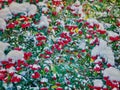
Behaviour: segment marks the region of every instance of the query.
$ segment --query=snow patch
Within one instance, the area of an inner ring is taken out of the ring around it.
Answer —
[[[103,84],[102,80],[98,79],[95,79],[93,82],[95,87],[102,87],[103,85]]]
[[[120,70],[113,67],[109,67],[111,68],[106,68],[103,72],[103,76],[105,77],[109,77],[110,80],[113,80],[120,81]]]
[[[14,62],[15,62],[20,59],[23,59],[24,55],[24,52],[23,51],[14,50],[10,51],[7,55],[7,59],[12,59],[13,61]]]

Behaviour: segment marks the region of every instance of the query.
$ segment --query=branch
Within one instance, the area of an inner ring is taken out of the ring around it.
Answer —
[[[111,16],[102,16],[95,19],[99,20],[105,18],[109,18]],[[116,18],[120,18],[120,16],[118,17],[113,17]]]
[[[102,16],[95,19],[99,20],[105,18],[107,18],[113,16],[113,13],[115,7],[117,3],[116,1],[115,4],[114,2],[111,8],[109,13],[107,14],[110,16]],[[119,17],[115,17],[114,15],[114,18],[120,18],[120,15]]]
[[[118,2],[115,2],[112,7],[109,13],[111,16],[112,14],[112,13],[117,3]]]

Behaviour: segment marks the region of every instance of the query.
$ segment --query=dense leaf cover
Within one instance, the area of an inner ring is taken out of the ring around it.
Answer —
[[[38,0],[13,0],[6,1],[0,1],[1,8],[0,11],[0,90],[91,90],[119,90],[120,86],[120,24],[120,1],[114,0],[52,0],[46,0],[42,1]]]

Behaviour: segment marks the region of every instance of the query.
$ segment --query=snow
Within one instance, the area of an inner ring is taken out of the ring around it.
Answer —
[[[78,8],[78,14],[81,14],[81,18],[84,18],[85,16],[84,12],[83,11],[82,12],[83,8],[84,7],[80,6]]]
[[[42,12],[47,12],[48,10],[48,8],[47,7],[43,7],[42,10]]]
[[[120,70],[113,67],[109,67],[111,68],[107,68],[103,71],[103,75],[104,77],[108,76],[110,80],[113,80],[120,81]]]
[[[15,62],[20,59],[23,59],[24,55],[23,51],[14,50],[10,51],[7,55],[7,59],[10,59],[8,58],[12,59],[13,62]]]
[[[53,0],[56,1],[63,1],[61,0]]]
[[[0,68],[0,72],[6,72],[6,69],[2,68]]]
[[[97,45],[92,49],[91,54],[91,56],[95,56],[99,55],[100,50],[99,52],[99,46]]]
[[[104,27],[102,23],[99,23],[99,29],[101,30],[105,30]]]
[[[32,90],[40,90],[39,87],[28,87]],[[20,90],[21,90],[21,89],[20,88]]]
[[[40,66],[36,64],[34,64],[33,63],[32,68],[36,68],[36,69],[40,68]]]
[[[108,63],[112,65],[116,64],[115,63],[114,58],[114,54],[110,46],[109,48],[107,45],[107,42],[101,39],[100,41],[99,50],[100,55],[101,57],[102,55],[103,59],[104,57],[107,62]]]
[[[62,9],[60,6],[58,7],[56,7],[56,12],[58,12],[59,13]]]
[[[52,61],[50,60],[45,60],[47,61],[43,61],[48,64],[52,64]]]
[[[33,4],[28,4],[30,3],[25,2],[21,4],[14,2],[12,2],[9,7],[10,11],[14,14],[18,14],[21,13],[27,15],[25,16],[29,15],[27,16],[35,15],[37,12],[37,6]]]
[[[96,68],[100,68],[100,67],[97,63],[94,67],[94,70]]]
[[[11,12],[14,14],[22,13],[26,15],[27,15],[27,12],[30,6],[30,4],[29,3],[25,3],[25,2],[21,4],[14,2],[12,2],[9,7]]]
[[[107,45],[107,42],[101,39],[99,41],[99,45],[96,45],[92,50],[91,55],[94,56],[99,55],[104,58],[105,58],[105,60],[108,64],[115,65],[114,56],[114,54],[110,46],[109,48]]]
[[[112,90],[119,90],[117,88],[113,88]]]
[[[11,19],[12,18],[12,14],[17,14],[21,13],[27,16],[28,14],[28,16],[33,15],[35,15],[37,12],[37,6],[36,5],[25,2],[21,4],[14,2],[13,2],[9,5],[10,6],[0,10],[0,18],[7,20]]]
[[[102,58],[101,60],[99,56],[95,61],[95,63],[97,63],[102,62]]]
[[[5,59],[5,55],[3,51],[0,51],[0,61],[6,60]]]
[[[31,4],[29,8],[28,16],[35,15],[37,12],[37,6],[33,4]]]
[[[8,74],[9,73],[13,73],[16,72],[15,67],[11,67],[7,69]]]
[[[46,78],[41,78],[41,82],[48,82],[48,79]]]
[[[120,35],[112,31],[107,31],[108,35],[108,36],[113,37],[119,36]]]
[[[0,51],[3,51],[7,49],[8,47],[9,45],[10,47],[9,43],[5,43],[0,41]]]
[[[22,78],[22,76],[17,74],[14,74],[14,76],[18,78]]]
[[[107,23],[103,22],[102,23],[104,27],[104,28],[108,28],[111,27],[112,24]]]
[[[98,38],[102,38],[101,36],[99,37],[96,32],[95,36],[96,35],[90,42],[90,44],[91,44],[97,41],[95,40],[98,39],[98,41],[97,45],[94,47],[93,48],[91,52],[91,56],[98,56],[94,63],[95,64],[94,69],[96,68],[100,68],[103,72],[103,76],[106,77],[106,76],[109,77],[110,80],[115,80],[120,82],[120,70],[116,68],[113,67],[107,68],[106,63],[114,66],[115,64],[115,60],[114,54],[112,48],[108,45],[107,41],[103,40],[104,39],[99,39]],[[21,4],[13,2],[10,6],[0,10],[0,29],[6,30],[6,24],[5,20],[12,18],[12,14],[15,14],[22,13],[29,16],[33,15],[37,13],[37,9],[36,5],[27,3],[23,3]],[[24,60],[24,53],[23,51],[11,50],[6,56],[4,52],[10,45],[7,43],[5,43],[0,41],[0,61],[6,60],[10,58],[15,62],[19,60],[20,59]],[[53,46],[55,42],[63,40],[67,40],[67,39],[59,37],[58,38],[54,29],[52,29],[54,26],[54,28],[57,27],[56,24],[52,26],[50,25],[52,30],[50,30],[54,33],[48,37],[46,35],[48,46],[47,45],[43,48],[43,52],[40,52],[39,49],[36,50],[39,55],[39,54],[44,53],[45,49],[48,49]],[[79,0],[75,0],[77,1],[71,6],[71,9],[73,9],[72,13],[77,14],[81,14],[81,17],[78,18],[84,18],[85,16],[84,12],[82,11],[83,9],[82,5],[80,6],[79,7],[80,3]],[[78,48],[83,49],[81,50],[88,49],[88,45],[87,41],[88,41],[85,37],[84,32],[82,36],[79,40],[73,40],[73,42],[77,43]],[[49,25],[50,22],[52,22],[51,19],[48,19],[52,16],[46,16],[43,14],[40,18],[39,17],[40,21],[37,25],[36,23],[37,28],[45,26],[50,28]],[[63,59],[67,57],[67,54],[64,53],[65,52],[64,50],[69,50],[72,52],[74,49],[75,48],[70,46],[72,44],[67,44],[71,47],[65,47],[60,53],[56,53],[55,51],[55,58],[56,60],[61,59]],[[47,59],[43,60],[43,67],[48,70],[53,68],[54,70],[54,63],[52,63],[52,57],[49,59]],[[71,26],[77,24],[74,21],[75,18],[69,18],[65,18],[65,21],[67,21],[67,19],[71,19],[70,20],[71,23],[65,23],[63,18],[56,20],[56,22],[58,21],[63,28],[66,25],[64,24],[68,25],[70,24]],[[100,27],[96,29],[105,30],[104,25],[103,23],[99,23],[96,19],[92,18],[91,18],[86,21],[91,25],[98,24],[99,26]],[[103,82],[101,79],[97,79],[93,80],[94,87],[104,87]],[[32,33],[33,32],[27,31],[26,32],[24,35],[26,36],[26,39],[30,39],[33,38],[35,43],[35,47],[37,42],[36,39]],[[11,67],[8,69],[7,69],[0,68],[0,71],[5,71],[7,70],[8,73],[12,73],[17,72],[15,68],[16,66],[15,67]],[[43,12],[47,12],[48,11],[47,4],[43,2],[39,2],[38,5],[39,6],[47,6],[45,7],[43,7],[42,10]],[[107,31],[108,35],[114,37],[119,36],[118,34],[112,31]],[[27,72],[29,72],[29,68],[25,69],[25,71],[23,67],[23,71],[19,73],[22,75],[26,75]],[[43,75],[41,78],[41,82],[48,82],[47,75],[45,75],[45,79]],[[72,57],[75,62],[77,61],[76,57],[72,56],[74,55],[74,52],[69,54],[71,59]],[[35,68],[40,68],[40,66],[36,64],[31,64],[30,67]],[[60,12],[62,9],[61,5],[60,7],[56,7],[56,12]],[[61,74],[56,73],[53,73],[53,77],[60,76],[62,76],[62,72]],[[60,67],[63,69],[69,69],[69,66],[65,63],[64,67]],[[68,80],[70,78],[74,78],[74,76],[70,76],[67,74],[65,74],[65,79],[67,76]],[[67,30],[67,35],[71,37],[75,35],[77,36],[77,34],[70,35]],[[38,55],[37,58],[38,59],[34,58],[34,60],[41,60],[41,58],[38,58],[40,56]],[[103,63],[101,58],[104,58],[105,60],[105,66]],[[76,79],[75,77],[75,80],[80,80],[77,78],[81,77],[79,73]],[[19,78],[21,78],[21,76],[16,74],[13,74]],[[87,27],[88,30],[93,30],[93,28],[90,28],[90,29]],[[87,31],[85,31],[86,35],[89,35]],[[75,72],[78,73],[78,71],[79,70],[75,69]],[[87,80],[83,81],[81,82],[87,83]],[[99,62],[102,62],[102,64],[100,67]],[[84,30],[82,26],[80,29],[80,30]],[[50,42],[50,41],[52,38],[54,42]],[[70,86],[66,88],[72,87],[72,85],[68,85]],[[75,50],[75,54],[78,53],[79,53],[79,50],[77,53]],[[80,54],[84,56],[84,54],[82,54],[80,53]],[[113,90],[118,90],[114,88]],[[77,64],[74,66],[77,67]],[[49,65],[50,66],[52,67],[50,69]],[[106,25],[106,27],[108,26],[110,25]],[[22,47],[23,48],[21,44],[20,47]],[[19,87],[20,89],[23,87]],[[88,64],[86,63],[85,63],[86,65]],[[34,75],[34,74],[35,73],[31,74]],[[106,85],[105,89],[107,87]],[[79,6],[74,6],[77,5]],[[35,34],[37,33],[36,31]],[[11,38],[12,40],[12,35]],[[106,39],[108,38],[103,38]],[[87,40],[82,40],[85,39]],[[91,49],[92,45],[90,48]],[[86,52],[85,55],[87,54]],[[33,23],[32,25],[34,25]],[[72,41],[70,42],[72,43]],[[47,66],[48,64],[49,66]],[[62,52],[63,51],[63,54]],[[89,53],[88,54],[89,56]],[[104,69],[106,70],[103,70]],[[66,80],[67,82],[67,79]]]
[[[49,70],[49,66],[45,66],[45,69]]]
[[[3,30],[3,32],[6,28],[6,23],[4,19],[0,18],[0,30]]]
[[[40,2],[36,4],[40,7],[43,6],[47,6],[46,3],[42,2]]]
[[[77,1],[73,4],[76,5],[80,5],[80,1],[79,0],[75,0]]]
[[[93,44],[95,42],[96,38],[92,39],[90,39],[90,44]]]
[[[87,22],[91,24],[89,25],[98,24],[100,23],[95,19],[93,18],[89,18],[88,20],[87,18]]]
[[[59,22],[62,27],[66,26],[65,25],[65,22],[63,20],[57,19],[56,22]]]
[[[17,90],[21,90],[22,87],[21,86],[17,86]]]
[[[98,79],[96,79],[93,81],[94,85],[94,86],[98,87],[102,87],[103,85],[103,84],[102,80]]]
[[[76,8],[73,4],[71,7],[71,9],[76,10],[77,8],[77,6]]]
[[[9,9],[10,8],[6,7],[5,8],[0,10],[0,18],[5,19],[3,20],[8,20],[12,18],[12,14]]]
[[[47,16],[43,15],[42,15],[40,19],[40,23],[38,25],[39,27],[43,27],[44,26],[49,27],[49,24]]]
[[[86,49],[86,42],[85,41],[81,41],[80,45],[79,43],[79,48],[83,50]]]

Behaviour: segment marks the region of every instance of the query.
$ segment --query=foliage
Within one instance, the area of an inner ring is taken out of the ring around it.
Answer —
[[[116,0],[79,0],[81,5],[78,5],[79,3],[74,4],[76,0],[64,0],[59,4],[53,3],[54,0],[51,0],[45,3],[48,6],[39,6],[37,0],[31,0],[30,4],[31,3],[37,6],[37,10],[36,15],[26,16],[21,13],[16,15],[12,15],[12,18],[7,21],[7,25],[5,30],[0,32],[0,41],[9,43],[11,45],[4,52],[6,57],[7,57],[11,50],[23,51],[24,55],[23,58],[14,61],[13,59],[11,62],[11,58],[6,58],[6,61],[0,59],[1,60],[0,69],[0,90],[42,90],[83,90],[81,89],[87,90],[91,89],[102,90],[108,90],[116,88],[120,88],[120,80],[110,80],[104,76],[103,71],[108,68],[113,67],[117,69],[120,75],[120,61],[119,63],[120,57],[120,19],[120,14],[119,10],[120,2]],[[107,43],[103,47],[100,52],[104,51],[105,56],[102,54],[96,56],[92,55],[93,49],[97,46],[101,47],[103,43]],[[109,59],[109,51],[114,53],[115,64],[111,64],[108,59]],[[72,5],[82,6],[79,14],[79,11],[74,13],[74,7],[72,11]],[[101,86],[96,86],[94,82],[97,79],[101,80],[104,84]],[[10,5],[11,2],[2,2],[2,8],[7,7],[4,5]],[[94,62],[98,59],[103,60],[99,63]],[[41,10],[45,7],[48,7],[48,11]],[[109,31],[113,31],[111,32],[115,35],[109,35]],[[45,16],[42,22],[42,16]],[[57,9],[58,6],[62,9]],[[107,52],[103,49],[109,50]],[[41,22],[45,24],[41,25]],[[47,22],[49,24],[47,27]]]

